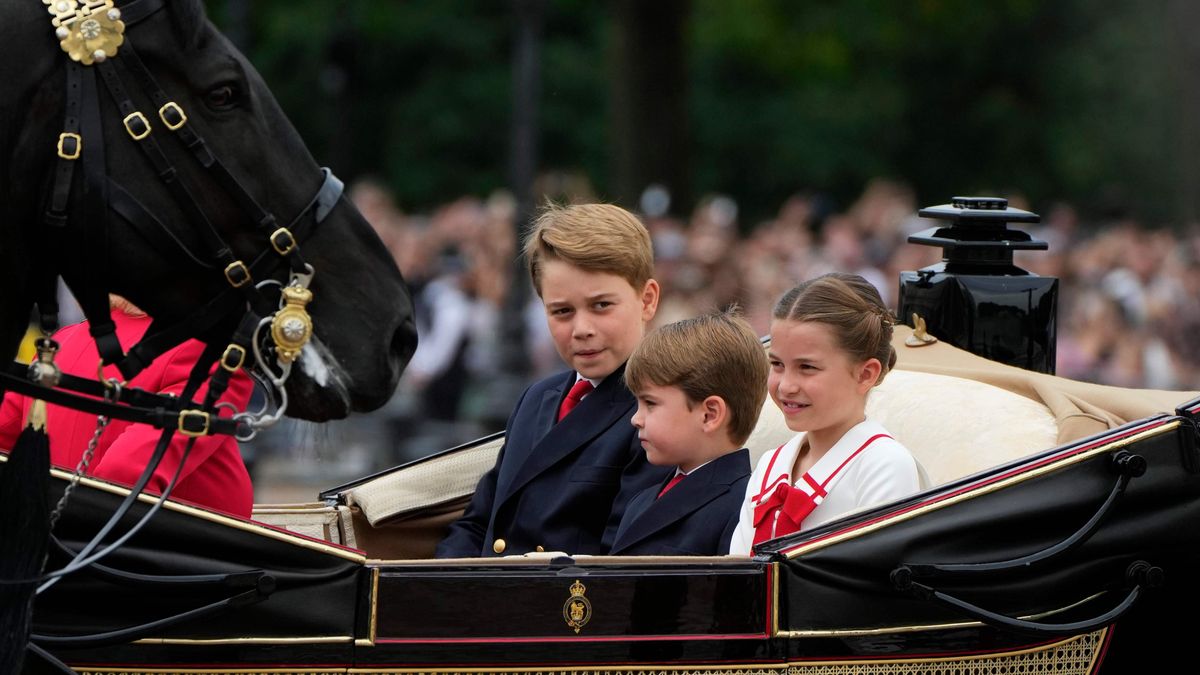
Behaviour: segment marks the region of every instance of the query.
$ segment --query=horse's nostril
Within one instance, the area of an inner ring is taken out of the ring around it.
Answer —
[[[406,366],[415,351],[417,343],[417,334],[414,321],[409,316],[397,328],[393,334],[390,346],[391,356],[395,359],[400,370]]]

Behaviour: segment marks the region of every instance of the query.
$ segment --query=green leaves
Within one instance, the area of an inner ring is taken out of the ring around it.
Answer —
[[[912,184],[922,204],[981,189],[1022,191],[1036,205],[1059,197],[1089,205],[1103,195],[1124,194],[1124,207],[1155,219],[1184,218],[1192,188],[1178,177],[1180,163],[1200,155],[1188,102],[1193,79],[1168,35],[1173,18],[1167,2],[1123,0],[916,0],[896,3],[873,0],[694,0],[678,19],[686,22],[686,99],[679,127],[688,129],[691,194],[719,191],[735,196],[748,223],[772,213],[788,195],[802,189],[822,191],[846,205],[873,177],[890,176]],[[512,104],[512,46],[516,15],[513,2],[445,2],[441,0],[208,0],[218,25],[237,16],[228,9],[241,2],[248,17],[249,53],[318,157],[348,176],[382,174],[407,210],[423,210],[466,193],[482,194],[507,185]],[[545,0],[541,36],[540,167],[588,174],[602,198],[614,198],[614,107],[614,29],[614,5],[580,0]]]

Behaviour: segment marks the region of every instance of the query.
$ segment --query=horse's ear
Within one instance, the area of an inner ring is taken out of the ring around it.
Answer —
[[[172,25],[181,44],[189,47],[195,45],[207,20],[203,0],[173,0],[169,4]]]

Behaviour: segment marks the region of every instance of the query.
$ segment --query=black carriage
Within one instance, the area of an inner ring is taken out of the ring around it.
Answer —
[[[1183,393],[1123,390],[1075,382],[988,362],[945,344],[916,348],[902,346],[910,331],[900,330],[900,365],[873,399],[870,411],[919,454],[937,484],[921,494],[759,546],[752,556],[633,558],[544,553],[497,559],[431,560],[433,545],[464,506],[478,477],[491,465],[502,439],[494,436],[323,493],[321,502],[300,506],[259,506],[251,522],[172,503],[101,568],[66,579],[38,600],[34,639],[82,673],[237,672],[727,672],[880,673],[1123,672],[1184,656],[1187,626],[1174,617],[1198,595],[1190,573],[1200,553],[1194,531],[1200,466],[1196,427],[1200,399],[1165,413]],[[60,535],[69,546],[85,540],[117,503],[125,489],[88,479]],[[762,451],[790,433],[768,408],[749,445]]]

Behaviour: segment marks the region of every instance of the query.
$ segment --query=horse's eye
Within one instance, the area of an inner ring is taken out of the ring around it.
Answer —
[[[207,95],[207,100],[210,106],[217,108],[226,108],[236,103],[237,91],[233,85],[227,84],[222,84],[210,90]]]

